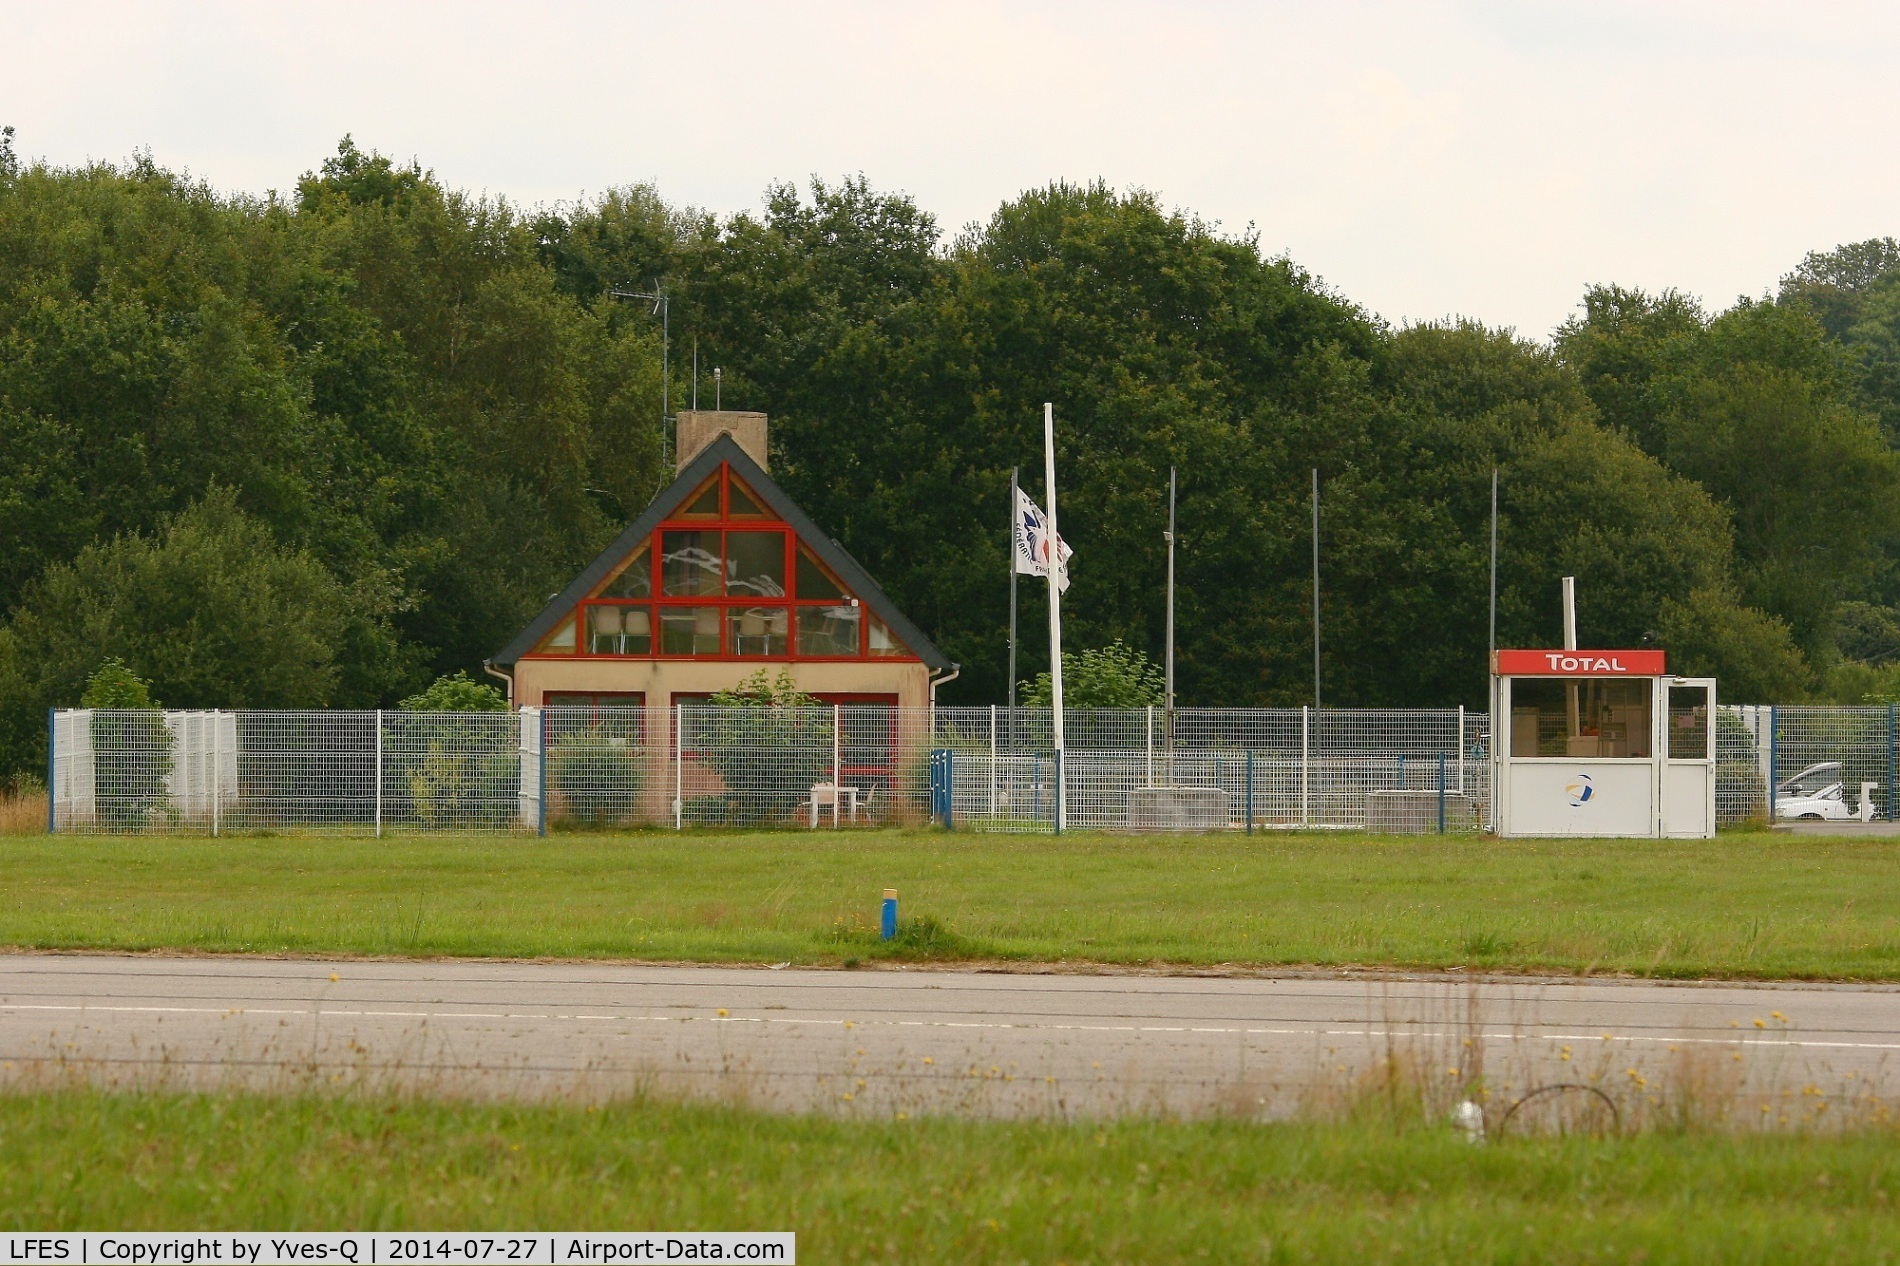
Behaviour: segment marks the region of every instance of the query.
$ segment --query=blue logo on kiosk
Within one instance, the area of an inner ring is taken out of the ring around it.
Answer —
[[[1594,788],[1591,776],[1587,774],[1580,774],[1564,788],[1571,807],[1581,807],[1593,798]]]

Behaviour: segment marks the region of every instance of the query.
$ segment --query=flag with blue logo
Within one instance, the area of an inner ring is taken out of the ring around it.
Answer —
[[[1019,573],[1046,577],[1050,575],[1051,540],[1046,517],[1041,508],[1018,487],[1015,520],[1015,570]],[[1065,592],[1069,586],[1068,563],[1074,551],[1064,541],[1056,541],[1059,591]]]

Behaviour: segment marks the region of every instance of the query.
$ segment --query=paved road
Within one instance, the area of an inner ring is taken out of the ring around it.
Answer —
[[[600,1099],[642,1089],[781,1107],[874,1113],[944,1111],[989,1115],[1289,1110],[1342,1089],[1389,1056],[1452,1086],[1480,1068],[1501,1095],[1546,1082],[1601,1076],[1622,1095],[1684,1084],[1796,1107],[1880,1085],[1900,1046],[1900,990],[1891,987],[1675,985],[1635,982],[1033,974],[924,970],[846,971],[502,962],[334,962],[272,958],[0,954],[0,1062],[15,1082],[77,1077],[95,1082],[296,1089],[313,1083],[404,1087],[456,1094]]]

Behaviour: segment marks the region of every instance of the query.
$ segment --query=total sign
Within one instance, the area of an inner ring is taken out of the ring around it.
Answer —
[[[1500,676],[1591,677],[1652,677],[1665,675],[1665,652],[1657,649],[1634,650],[1499,650],[1494,653],[1493,673]]]

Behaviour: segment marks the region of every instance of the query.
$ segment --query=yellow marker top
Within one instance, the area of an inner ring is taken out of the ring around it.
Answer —
[[[885,900],[895,900],[898,896],[897,890],[893,888],[886,888],[883,894]]]

